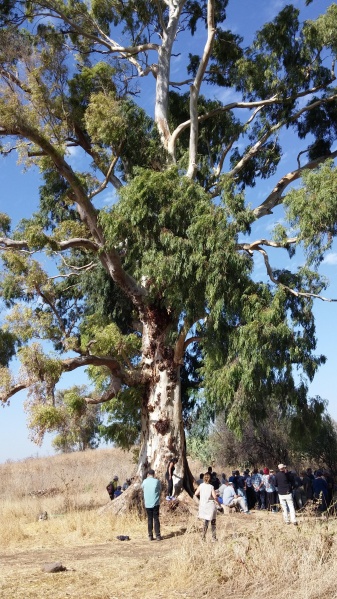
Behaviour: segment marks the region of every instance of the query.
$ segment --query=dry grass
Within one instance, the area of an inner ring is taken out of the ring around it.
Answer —
[[[258,512],[246,517],[239,514],[218,516],[218,543],[201,542],[199,521],[179,508],[173,513],[164,502],[161,511],[163,543],[147,542],[146,522],[134,514],[117,517],[108,510],[100,514],[98,508],[110,502],[104,487],[115,472],[122,481],[134,473],[132,456],[116,450],[98,450],[84,454],[74,454],[0,465],[1,488],[0,493],[0,599],[60,599],[80,597],[87,599],[125,599],[131,595],[141,599],[182,598],[214,598],[222,594],[228,599],[268,599],[272,596],[282,599],[304,599],[337,599],[336,580],[337,521],[333,518],[326,520],[308,515],[301,515],[299,528],[283,525],[281,515]],[[49,575],[41,570],[44,563],[59,561],[68,569],[64,572]],[[49,519],[40,521],[36,517],[43,511],[48,511]],[[119,542],[116,535],[130,535],[131,541]],[[35,493],[52,489],[58,490],[43,495]]]

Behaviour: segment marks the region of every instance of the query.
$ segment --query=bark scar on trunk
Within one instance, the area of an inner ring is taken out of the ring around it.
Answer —
[[[154,425],[154,426],[159,434],[164,435],[169,431],[170,427],[170,422],[167,418],[166,420],[160,419]]]

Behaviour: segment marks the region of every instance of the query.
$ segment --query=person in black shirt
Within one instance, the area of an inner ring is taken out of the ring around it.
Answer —
[[[291,523],[297,525],[296,517],[292,494],[292,486],[293,488],[292,480],[290,474],[287,470],[287,466],[282,463],[278,465],[278,471],[275,476],[281,508],[282,508],[284,521],[287,525]]]
[[[167,493],[168,497],[172,497],[173,493],[173,474],[175,470],[175,467],[178,461],[178,458],[172,458],[169,462],[167,468],[166,474],[165,476],[168,483],[168,488]]]

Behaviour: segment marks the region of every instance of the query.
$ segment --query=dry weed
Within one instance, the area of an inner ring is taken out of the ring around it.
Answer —
[[[190,599],[213,598],[222,593],[230,599],[268,599],[272,596],[283,599],[318,599],[324,595],[328,599],[337,599],[336,583],[337,564],[334,558],[337,547],[337,521],[334,516],[325,520],[309,510],[300,513],[298,528],[284,525],[281,514],[253,513],[250,517],[219,515],[217,522],[218,543],[211,543],[210,536],[205,543],[201,541],[201,523],[189,514],[188,503],[163,504],[161,514],[163,543],[147,542],[146,521],[135,514],[115,515],[108,509],[100,513],[99,508],[110,503],[105,487],[112,475],[117,473],[121,480],[132,475],[134,466],[130,455],[114,449],[83,453],[1,465],[0,472],[3,482],[0,492],[0,559],[2,566],[0,599],[60,599],[83,596],[87,599],[125,599],[132,594],[141,599],[181,598]],[[41,565],[47,561],[62,561],[67,568],[63,574],[42,574]],[[117,540],[118,535],[128,535],[132,540],[122,543]],[[38,520],[40,512],[47,512],[47,520]]]

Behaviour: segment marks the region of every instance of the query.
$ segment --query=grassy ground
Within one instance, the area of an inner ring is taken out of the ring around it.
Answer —
[[[337,523],[333,517],[326,520],[307,514],[299,515],[299,528],[283,525],[281,515],[254,511],[250,517],[239,514],[219,516],[217,520],[218,543],[201,542],[200,523],[180,507],[173,512],[165,501],[161,508],[162,542],[148,542],[146,531],[146,522],[136,515],[114,516],[109,509],[102,512],[98,509],[110,502],[104,487],[115,472],[123,479],[133,474],[132,456],[115,450],[98,450],[85,454],[76,454],[0,465],[1,490],[0,495],[0,599],[52,599],[78,598],[91,599],[123,599],[131,596],[143,599],[219,597],[242,599],[268,599],[272,596],[278,599],[330,599],[337,598],[337,563],[335,558],[337,546]],[[67,570],[49,575],[42,570],[45,564],[59,561]],[[38,513],[48,511],[48,520],[38,520]],[[130,541],[117,541],[117,535],[129,535]],[[45,496],[36,493],[44,490]]]

